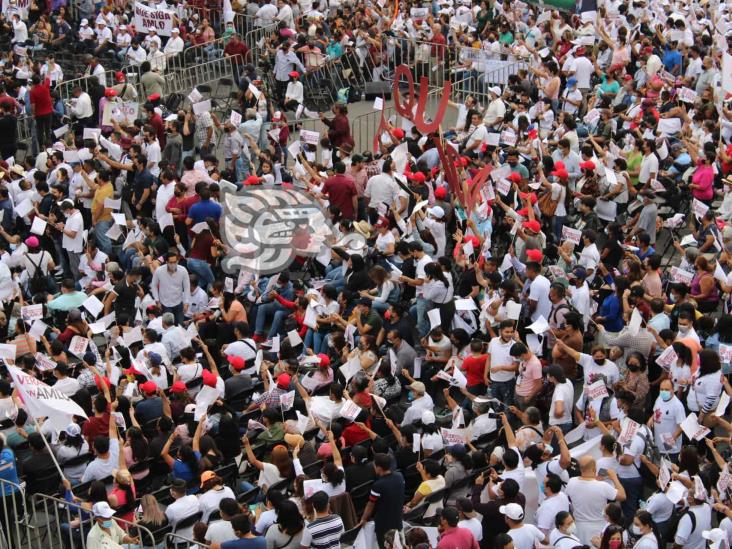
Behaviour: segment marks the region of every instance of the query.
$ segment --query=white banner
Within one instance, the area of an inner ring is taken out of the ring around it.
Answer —
[[[149,7],[137,1],[134,8],[135,16],[134,21],[135,27],[138,33],[145,33],[151,28],[155,29],[158,35],[165,36],[171,36],[171,32],[174,25],[173,22],[174,12],[169,10]]]
[[[17,11],[20,15],[22,20],[26,20],[28,17],[28,13],[31,2],[30,0],[17,0],[14,7],[13,11]],[[11,15],[7,12],[10,7],[9,0],[2,0],[2,12],[10,19]]]
[[[71,423],[73,415],[87,418],[86,414],[81,407],[67,396],[56,389],[25,373],[20,369],[14,366],[8,365],[7,367],[16,388],[30,416],[36,419],[46,417],[57,433],[63,430]]]
[[[102,125],[107,126],[112,126],[112,120],[115,120],[123,125],[130,126],[138,116],[139,110],[139,102],[133,102],[109,101],[105,104],[103,112]]]

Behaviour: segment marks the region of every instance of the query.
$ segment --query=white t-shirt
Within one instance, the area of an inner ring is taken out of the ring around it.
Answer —
[[[648,499],[645,510],[651,513],[654,523],[658,524],[667,520],[670,519],[674,509],[674,505],[663,492],[656,492]]]
[[[557,384],[552,395],[552,398],[549,417],[549,425],[559,425],[568,423],[571,421],[574,397],[574,388],[572,383],[569,379],[563,383]],[[561,417],[556,417],[554,413],[556,402],[563,402],[563,413]]]
[[[495,337],[490,340],[488,351],[491,366],[506,366],[513,363],[513,359],[510,355],[509,352],[514,343],[513,338],[507,343],[503,342],[500,337]],[[496,371],[490,370],[490,377],[491,381],[500,382],[505,382],[514,379],[516,373],[507,371]]]
[[[674,543],[682,546],[686,549],[704,549],[706,546],[706,541],[702,536],[703,531],[711,529],[711,508],[708,504],[704,503],[689,508],[689,512],[693,512],[695,516],[695,524],[692,532],[692,526],[691,517],[685,514],[679,521],[674,540]]]
[[[570,479],[565,490],[572,504],[574,511],[575,522],[602,522],[604,509],[608,501],[614,500],[617,495],[617,491],[614,486],[611,486],[603,481],[582,479],[581,477],[575,477]]]
[[[536,543],[542,541],[545,536],[537,527],[532,524],[523,524],[521,527],[508,530],[508,534],[513,540],[515,549],[533,549]]]
[[[628,456],[633,456],[633,463],[629,465],[625,465],[619,464],[617,470],[618,477],[624,479],[637,478],[641,476],[639,468],[641,464],[640,457],[644,452],[646,443],[644,438],[650,435],[647,425],[642,425],[629,444],[623,448],[623,457]]]
[[[390,244],[394,244],[396,240],[395,239],[394,234],[390,231],[388,231],[384,234],[379,233],[376,239],[375,243],[375,247],[379,252],[384,253]]]
[[[658,549],[658,544],[655,536],[652,532],[643,536],[637,541],[633,547],[633,549]]]
[[[689,409],[695,412],[700,410],[707,411],[714,410],[718,404],[721,393],[723,389],[720,372],[715,372],[697,378],[693,383],[689,391],[687,398],[687,404]]]
[[[538,508],[536,516],[536,524],[540,530],[550,531],[554,528],[556,515],[562,511],[569,511],[570,507],[568,497],[562,492],[544,500]]]
[[[573,549],[577,546],[582,544],[578,537],[575,535],[571,536],[562,532],[555,528],[554,528],[549,535],[549,543],[556,549]]]
[[[586,399],[584,391],[578,399],[576,404],[577,410],[584,413],[584,418],[588,419],[593,416],[599,418],[604,397],[593,399],[589,404],[589,408],[586,408]],[[610,419],[613,420],[618,419],[619,415],[619,410],[616,399],[614,397],[610,397],[608,413]],[[595,428],[587,428],[584,436],[584,440],[589,440],[601,434],[600,428],[593,427]]]
[[[674,433],[679,425],[685,420],[686,414],[683,404],[676,396],[672,396],[671,400],[666,402],[659,396],[656,400],[653,407],[654,430],[655,442],[657,446],[661,451],[675,454],[681,452],[682,436],[678,437],[673,445],[669,447],[665,443],[666,438]]]
[[[542,275],[538,275],[531,283],[529,291],[529,300],[538,302],[536,308],[531,316],[532,323],[542,316],[546,319],[548,319],[552,308],[552,304],[549,298],[550,282],[547,278]]]
[[[597,375],[605,375],[606,386],[613,386],[619,379],[619,369],[615,363],[606,359],[603,365],[598,365],[591,355],[580,353],[580,358],[578,362],[583,368],[584,376],[584,382],[585,386],[591,385],[592,381],[589,381]]]
[[[231,498],[235,499],[235,495],[229,486],[224,486],[220,489],[211,489],[199,496],[199,506],[203,514],[201,520],[207,523],[210,514],[219,508],[220,501],[225,498]]]
[[[66,219],[62,241],[63,248],[69,252],[80,253],[83,251],[83,231],[84,227],[82,214],[77,209],[73,214]],[[66,230],[76,232],[76,236],[72,238],[72,237],[66,234]]]
[[[477,542],[480,542],[482,539],[482,533],[483,533],[481,521],[474,517],[473,518],[462,520],[457,524],[458,528],[465,528],[471,531]]]

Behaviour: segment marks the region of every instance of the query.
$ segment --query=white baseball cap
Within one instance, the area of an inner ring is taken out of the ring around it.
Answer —
[[[110,506],[107,502],[102,501],[97,503],[93,505],[92,510],[94,517],[101,517],[106,519],[114,517],[115,511]]]
[[[427,213],[432,216],[438,219],[442,219],[444,217],[445,213],[443,208],[439,206],[434,206],[428,209],[427,208]]]
[[[493,87],[489,87],[489,92],[490,92],[498,96],[501,96],[502,92],[500,87],[498,86],[491,86]]]
[[[81,20],[80,25],[83,26],[87,26],[88,24],[88,20],[85,18]]]
[[[68,436],[72,437],[76,437],[80,435],[81,433],[81,429],[79,425],[75,423],[71,423],[66,427],[65,432]]]
[[[498,511],[502,514],[515,521],[519,521],[523,520],[524,516],[524,512],[522,507],[516,503],[508,503],[510,504],[500,506]]]

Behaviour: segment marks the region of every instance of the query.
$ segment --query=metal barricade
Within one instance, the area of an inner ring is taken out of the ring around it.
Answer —
[[[23,522],[26,516],[25,497],[23,488],[19,485],[0,478],[0,488],[2,495],[2,503],[0,509],[0,547],[4,548],[21,547],[20,541],[26,537],[26,531],[24,527]]]
[[[190,5],[186,6],[190,17],[195,13],[199,16],[199,21],[206,19],[218,35],[223,29],[223,4],[222,0],[207,1],[208,6],[194,6]]]
[[[60,82],[56,86],[56,90],[58,91],[60,98],[64,101],[69,101],[72,97],[73,88],[79,87],[84,91],[88,92],[91,82],[92,75],[87,75],[85,76]],[[114,83],[115,70],[106,70],[104,73],[107,86],[112,86]]]
[[[166,87],[165,91],[166,95],[172,93],[181,93],[186,97],[193,87],[212,84],[223,78],[233,78],[234,71],[233,69],[234,57],[221,57],[216,59],[188,67],[166,76]]]
[[[168,58],[167,65],[168,71],[181,70],[187,66],[201,63],[208,60],[213,59],[223,54],[224,44],[223,38],[218,38],[201,44],[191,46],[183,50],[181,54]]]
[[[32,116],[28,115],[24,115],[17,118],[17,141],[20,143],[25,143],[30,146],[32,139],[32,128],[33,120]]]
[[[254,29],[254,16],[251,16],[245,13],[235,12],[234,15],[234,27],[236,31],[242,38],[246,36],[250,31]]]
[[[89,512],[76,503],[71,503],[63,499],[43,494],[26,494],[23,486],[0,479],[3,496],[0,508],[0,548],[5,549],[17,548],[30,549],[46,549],[50,547],[63,547],[67,549],[85,549],[88,535],[94,524]],[[154,547],[154,534],[148,529],[120,519],[115,519],[122,529],[136,531],[141,538],[141,546]]]
[[[165,547],[173,549],[196,549],[202,545],[201,543],[179,535],[172,533],[168,533],[165,538]]]
[[[244,35],[244,41],[246,45],[252,53],[252,58],[254,62],[258,62],[261,56],[264,42],[278,31],[278,24],[273,24],[265,27],[255,27]]]

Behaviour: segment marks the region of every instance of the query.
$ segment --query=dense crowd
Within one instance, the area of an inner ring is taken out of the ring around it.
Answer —
[[[732,31],[728,2],[665,0],[579,2],[572,13],[508,0],[361,3],[286,0],[214,4],[173,0],[156,4],[6,0],[0,19],[0,40],[6,47],[0,78],[0,364],[0,538],[5,547],[19,547],[44,530],[53,544],[69,549],[193,546],[227,549],[435,548],[440,549],[595,549],[729,548],[732,537],[732,424],[727,411],[732,393]],[[439,130],[423,134],[422,108],[389,118],[390,79],[400,64],[415,77],[410,92],[450,102],[444,121],[427,102],[426,122],[438,118]],[[171,86],[182,67],[230,56],[234,94],[222,99],[204,85],[184,92]],[[350,105],[375,88],[384,117],[366,144],[351,133]],[[139,29],[138,10],[173,14],[170,22]]]

